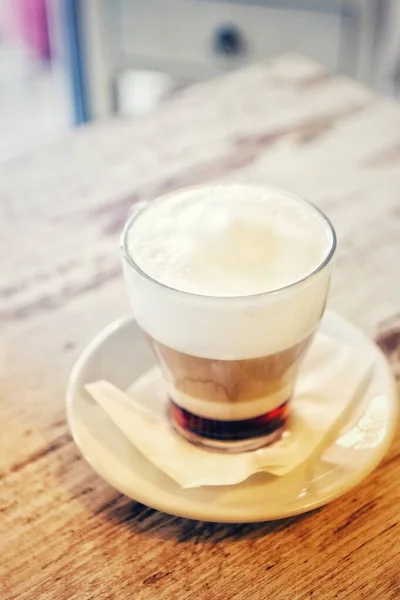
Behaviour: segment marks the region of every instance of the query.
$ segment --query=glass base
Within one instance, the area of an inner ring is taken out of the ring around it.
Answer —
[[[277,441],[281,436],[284,430],[289,411],[289,400],[279,407],[265,414],[255,418],[237,421],[220,421],[202,418],[180,407],[171,400],[170,407],[170,415],[172,423],[177,432],[190,442],[203,447],[226,452],[236,453],[255,450]]]

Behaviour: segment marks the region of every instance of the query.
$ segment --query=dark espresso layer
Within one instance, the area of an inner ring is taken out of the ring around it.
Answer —
[[[289,401],[287,401],[279,407],[265,414],[255,418],[236,421],[222,421],[211,419],[206,419],[192,414],[188,411],[181,408],[171,401],[170,409],[171,419],[176,428],[181,431],[186,431],[204,438],[222,441],[239,441],[247,439],[267,436],[284,427],[289,411]]]

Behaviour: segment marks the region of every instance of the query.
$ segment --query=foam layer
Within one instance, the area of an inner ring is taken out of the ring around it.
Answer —
[[[155,203],[138,217],[129,240],[129,250],[139,268],[156,280],[178,290],[210,296],[241,296],[266,292],[284,287],[306,276],[318,266],[326,255],[331,241],[331,234],[318,212],[304,203],[296,202],[290,198],[263,188],[239,186],[217,186],[196,188],[179,192]]]
[[[314,329],[323,313],[330,276],[330,264],[302,282],[274,293],[264,293],[297,282],[319,267],[333,245],[333,235],[329,226],[316,209],[280,191],[269,188],[239,185],[222,185],[198,187],[174,193],[156,201],[135,218],[126,231],[124,245],[125,253],[124,270],[134,316],[140,325],[152,338],[176,350],[196,356],[231,360],[264,356],[290,347],[307,337]]]

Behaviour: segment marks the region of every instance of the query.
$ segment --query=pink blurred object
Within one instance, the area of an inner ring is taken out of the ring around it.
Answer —
[[[46,60],[50,58],[50,46],[46,0],[8,0],[2,11],[2,29],[6,35],[21,42],[34,56]]]

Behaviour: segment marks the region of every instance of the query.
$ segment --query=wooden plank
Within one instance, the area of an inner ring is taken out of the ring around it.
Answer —
[[[1,429],[0,480],[1,600],[73,600],[128,598],[143,599],[251,599],[300,600],[312,598],[397,599],[400,595],[399,561],[400,449],[399,436],[382,465],[358,488],[325,508],[300,517],[261,525],[223,525],[202,523],[166,516],[122,497],[101,481],[81,458],[68,433],[64,413],[65,388],[72,365],[88,340],[102,327],[128,310],[119,265],[118,236],[133,203],[191,183],[240,180],[278,185],[311,199],[328,213],[338,230],[339,246],[331,305],[373,335],[380,331],[379,339],[398,372],[399,338],[397,333],[400,292],[398,260],[400,253],[400,108],[350,80],[326,73],[320,66],[293,55],[193,87],[139,121],[111,120],[79,131],[41,152],[0,165],[0,244],[2,260],[0,291],[1,348],[0,357],[0,425]]]

